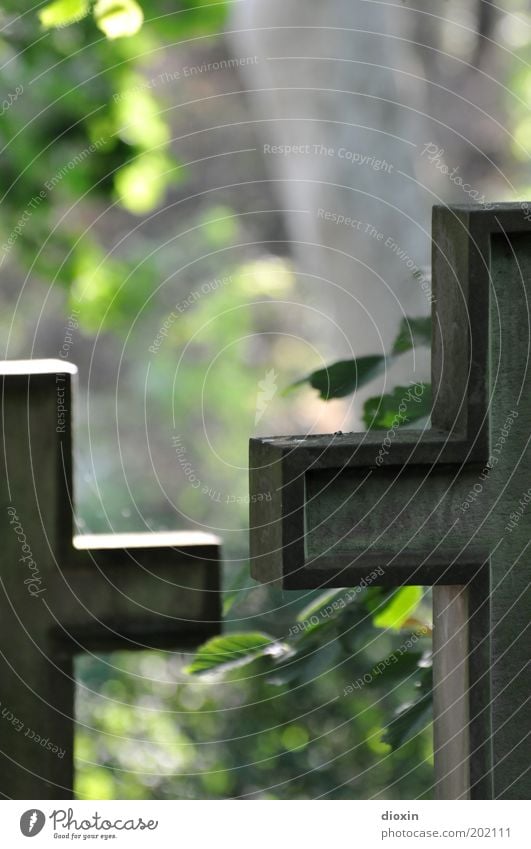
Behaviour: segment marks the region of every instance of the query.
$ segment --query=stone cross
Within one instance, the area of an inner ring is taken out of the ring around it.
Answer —
[[[531,524],[530,436],[531,386],[530,371],[531,225],[528,204],[499,204],[433,208],[433,316],[432,371],[433,406],[431,428],[416,430],[400,428],[388,440],[382,431],[250,440],[250,493],[271,492],[270,501],[251,500],[251,557],[254,578],[290,589],[354,586],[377,566],[384,567],[380,585],[432,585],[434,589],[434,710],[435,789],[438,798],[529,798],[529,759],[524,741],[526,736],[524,672],[527,656],[525,595],[529,579]]]
[[[120,649],[191,648],[219,631],[219,543],[216,537],[203,533],[187,532],[73,536],[71,435],[72,383],[77,369],[61,360],[0,362],[2,424],[0,502],[3,553],[0,562],[0,795],[17,799],[70,799],[73,789],[74,685],[72,659],[76,653]]]

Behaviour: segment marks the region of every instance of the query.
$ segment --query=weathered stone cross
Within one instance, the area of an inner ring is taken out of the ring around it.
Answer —
[[[530,436],[531,384],[530,375],[531,225],[527,211],[516,204],[496,204],[488,208],[475,206],[435,207],[433,217],[433,271],[432,428],[422,431],[400,429],[387,453],[381,451],[383,432],[251,440],[250,493],[273,492],[270,502],[251,501],[251,551],[253,575],[260,581],[280,583],[286,589],[354,586],[377,565],[384,567],[383,585],[421,584],[434,586],[434,728],[436,793],[441,798],[530,798],[526,737],[524,672],[527,656],[525,595],[529,579],[531,524]]]
[[[118,649],[191,648],[219,631],[219,541],[209,534],[188,532],[73,537],[71,447],[72,382],[76,369],[60,360],[1,362],[2,405],[2,475],[0,485],[0,512],[3,530],[0,569],[0,795],[9,798],[30,799],[71,798],[73,782],[74,685],[71,657],[78,652]]]

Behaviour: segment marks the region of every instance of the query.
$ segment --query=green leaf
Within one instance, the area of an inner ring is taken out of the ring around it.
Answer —
[[[367,429],[381,429],[386,430],[396,427],[407,426],[431,415],[432,401],[431,385],[421,382],[408,387],[402,386],[396,387],[392,393],[368,399],[364,404],[363,419]]]
[[[371,618],[366,613],[363,605],[351,605],[344,613],[341,619],[341,627],[337,626],[337,639],[342,651],[344,657],[350,658],[349,665],[350,672],[353,672],[353,658],[358,655],[361,656],[365,650],[367,643],[371,643],[374,638],[374,629]],[[365,665],[360,674],[366,671]]]
[[[255,632],[215,637],[209,640],[198,649],[192,662],[185,670],[190,674],[194,674],[215,671],[226,671],[251,662],[257,658],[267,654],[278,655],[283,652],[284,646],[267,634]]]
[[[337,597],[345,593],[345,590],[329,590],[321,594],[300,611],[296,618],[297,622],[302,623],[309,619],[314,615],[319,614],[322,610],[327,605]]]
[[[390,601],[386,605],[384,610],[376,614],[373,618],[374,627],[395,630],[400,630],[403,625],[420,603],[423,593],[422,588],[418,586],[405,586],[396,591],[392,596]]]
[[[381,740],[389,745],[395,750],[411,739],[420,731],[424,729],[431,719],[432,705],[432,668],[422,669],[422,676],[418,684],[421,694],[419,698],[413,702],[400,708],[392,722],[387,726]]]
[[[113,106],[110,115],[110,119],[116,126],[117,136],[127,144],[139,148],[147,153],[158,154],[161,148],[167,146],[171,137],[170,128],[155,96],[149,91],[145,89],[145,82],[141,76],[131,74],[124,78],[123,85]]]
[[[395,341],[392,353],[395,355],[403,353],[411,349],[422,345],[431,346],[431,317],[418,317],[414,318],[408,317],[403,318],[400,326],[399,333]]]
[[[419,673],[421,669],[419,663],[424,659],[424,653],[419,650],[406,650],[401,654],[391,652],[387,658],[382,658],[382,663],[394,656],[395,660],[385,665],[383,669],[378,668],[379,664],[375,663],[371,671],[373,676],[369,686],[377,685],[381,685],[385,682],[398,680],[404,681]]]
[[[298,641],[306,641],[310,638],[315,636],[316,632],[321,632],[335,623],[340,618],[343,624],[348,620],[346,614],[348,608],[353,606],[357,602],[362,616],[366,615],[361,604],[363,596],[359,587],[350,589],[329,590],[321,594],[310,602],[297,616],[297,625],[290,630],[290,634],[297,637]]]
[[[364,603],[367,610],[371,613],[378,612],[378,610],[382,610],[391,600],[396,590],[392,588],[380,586],[370,586],[367,590],[364,599]]]
[[[430,696],[426,695],[417,701],[406,707],[393,721],[386,729],[382,737],[382,742],[389,744],[393,750],[398,748],[412,738],[420,731],[424,729],[430,721],[431,717],[432,704]]]
[[[143,11],[135,0],[97,0],[93,9],[95,21],[98,27],[106,36],[110,40],[134,35],[141,29],[144,19]]]
[[[386,356],[372,355],[356,359],[339,361],[315,372],[291,385],[288,389],[292,389],[301,385],[308,383],[319,392],[321,399],[328,400],[346,396],[354,392],[375,378],[384,370],[386,362]]]
[[[172,162],[166,155],[160,152],[144,153],[129,164],[125,165],[116,172],[114,179],[115,188],[121,205],[132,214],[143,215],[153,210],[162,203],[169,181],[169,173],[172,168]]]
[[[48,29],[56,27],[64,27],[72,24],[84,18],[89,13],[89,0],[57,0],[47,5],[38,12],[38,16],[41,23],[44,28]]]

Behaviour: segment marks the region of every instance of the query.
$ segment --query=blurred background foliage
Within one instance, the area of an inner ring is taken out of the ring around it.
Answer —
[[[392,593],[369,587],[331,618],[317,613],[331,601],[317,593],[284,594],[251,581],[247,561],[247,442],[250,434],[336,429],[362,380],[370,383],[376,363],[337,361],[334,333],[323,333],[317,302],[302,289],[291,258],[286,223],[262,157],[255,124],[224,32],[231,3],[163,0],[61,0],[36,7],[3,0],[0,4],[0,77],[5,98],[1,105],[0,322],[6,357],[64,356],[79,365],[81,398],[76,426],[76,480],[79,529],[92,532],[207,527],[223,534],[226,562],[224,605],[227,635],[247,634],[250,644],[213,644],[205,650],[215,662],[194,677],[191,655],[162,652],[79,658],[76,750],[77,792],[83,798],[412,798],[430,794],[432,760],[429,721],[429,596],[420,591]],[[509,13],[500,19],[498,35],[510,54],[507,118],[513,138],[513,179],[520,193],[531,189],[525,151],[531,147],[531,44]],[[362,416],[367,427],[391,427],[406,386],[366,401]],[[401,326],[390,357],[399,357],[430,339],[425,318],[415,316]],[[389,673],[373,675],[370,683],[345,694],[347,687],[401,647],[420,627],[422,636]],[[202,490],[191,487],[174,456],[171,437],[179,434]],[[256,428],[257,387],[269,373],[275,381],[274,397]],[[420,410],[412,407],[403,423],[426,425],[430,392],[425,392]],[[305,339],[320,339],[319,352],[298,333],[297,299],[306,301]],[[317,615],[319,626],[292,633],[297,616]],[[393,724],[393,715],[413,704],[406,726]],[[223,660],[245,658],[252,643],[251,658],[226,670]],[[506,5],[525,17],[525,2]],[[297,382],[299,392],[275,392]]]

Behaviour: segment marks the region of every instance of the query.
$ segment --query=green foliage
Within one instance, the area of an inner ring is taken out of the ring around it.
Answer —
[[[412,318],[404,317],[402,321],[398,335],[394,343],[392,353],[396,355],[406,352],[411,349],[418,346],[423,345],[431,346],[431,317],[422,317]]]
[[[386,633],[414,631],[425,636],[430,629],[416,617],[422,604],[423,592],[420,587],[408,586],[389,591],[374,587],[364,592],[333,590],[320,594],[301,610],[285,641],[264,643],[265,635],[239,633],[230,637],[235,640],[237,665],[257,663],[268,653],[270,663],[260,670],[273,685],[280,687],[301,686],[313,682],[348,659],[352,675],[356,670],[353,658],[359,656],[374,629],[384,629]],[[319,392],[323,400],[344,397],[374,379],[385,367],[389,360],[417,345],[428,344],[431,334],[430,318],[413,318],[402,321],[390,358],[375,355],[335,363],[293,384],[290,390],[307,382]],[[405,653],[401,651],[387,666],[383,657],[372,669],[379,669],[378,674],[369,673],[370,683],[395,678],[409,681],[421,690],[421,696],[399,708],[395,719],[380,739],[395,751],[415,735],[429,720],[431,705],[430,678],[427,669],[430,664],[421,652]],[[410,424],[429,416],[431,409],[431,386],[417,383],[414,387],[398,387],[390,394],[369,399],[364,406],[364,421],[368,428],[388,428]],[[222,638],[219,654],[212,650],[212,641],[198,650],[190,671],[204,671],[230,669],[234,666],[230,642],[225,652]],[[362,681],[367,672],[364,667],[358,669]],[[249,637],[250,647],[245,652],[245,641]]]
[[[326,401],[346,396],[355,392],[381,374],[394,358],[417,346],[431,345],[431,317],[419,317],[417,318],[403,318],[392,351],[388,356],[371,355],[355,359],[339,361],[316,371],[288,387],[287,392],[307,383],[319,392],[321,398]],[[390,396],[382,396],[387,399],[383,404],[386,417],[390,416],[393,404],[397,400],[396,391]],[[365,412],[365,421],[368,427],[376,427],[384,425],[374,425],[366,422],[370,413],[374,408],[376,399],[371,399],[369,408]],[[401,395],[397,405],[401,402]]]
[[[358,656],[374,628],[399,633],[421,627],[417,634],[426,635],[429,629],[416,616],[422,604],[423,592],[420,587],[406,586],[392,592],[373,587],[360,595],[355,589],[349,591],[333,590],[319,595],[299,613],[286,641],[272,650],[272,642],[268,646],[270,662],[264,672],[271,683],[277,686],[298,686],[312,682],[348,658],[352,670],[356,670],[351,658]],[[290,390],[307,382],[319,392],[323,400],[344,397],[368,383],[382,371],[390,359],[418,345],[428,344],[431,336],[430,318],[413,318],[402,321],[390,358],[375,355],[335,363],[293,384]],[[401,680],[408,679],[421,689],[421,697],[398,709],[397,717],[381,739],[394,750],[400,747],[428,723],[431,707],[430,679],[426,669],[430,664],[421,652],[404,653],[400,651],[394,663],[385,664],[385,657],[373,669],[383,667],[386,681],[393,676]],[[369,399],[364,406],[364,421],[368,428],[387,428],[409,424],[429,416],[431,409],[431,386],[417,383],[414,387],[398,387],[390,394]],[[205,669],[231,667],[230,656],[213,663],[208,645],[199,650],[190,669],[201,672],[204,663]],[[238,654],[238,663],[252,663],[265,656],[262,634],[258,641],[251,635],[250,651]],[[246,633],[238,633],[234,638],[239,646],[245,647]],[[380,670],[377,676],[370,674],[371,681],[382,680]],[[361,676],[366,675],[367,669],[359,669]],[[203,648],[208,656],[203,660]]]
[[[396,591],[387,602],[383,610],[380,610],[373,618],[373,623],[375,627],[397,630],[401,630],[407,621],[413,614],[417,608],[422,598],[422,591],[421,587],[415,586],[405,586]]]
[[[78,22],[88,15],[91,7],[94,23],[109,40],[131,37],[139,32],[144,22],[144,12],[142,7],[148,9],[152,4],[146,1],[141,4],[133,0],[96,0],[92,5],[91,0],[55,0],[45,6],[37,13],[42,26],[47,29],[66,27]],[[156,28],[158,37],[167,38],[180,37],[219,30],[224,22],[230,1],[213,3],[208,0],[181,0],[179,9],[173,9],[165,13],[160,8],[160,4],[156,4],[150,24]]]
[[[330,400],[343,397],[353,393],[376,377],[384,370],[386,363],[386,357],[375,355],[351,360],[339,361],[315,372],[293,384],[290,389],[307,383],[319,392],[320,397],[324,400]]]
[[[281,647],[268,635],[261,633],[244,633],[212,638],[199,648],[192,663],[185,669],[189,674],[193,674],[217,671],[226,671],[249,663],[256,659],[267,655],[280,653]]]
[[[132,36],[139,32],[144,20],[144,16],[141,6],[134,0],[95,0],[92,10],[95,24],[110,40]],[[78,22],[89,14],[91,4],[90,0],[55,0],[42,8],[37,14],[42,25],[45,29],[66,27]]]
[[[163,203],[172,187],[186,179],[186,172],[170,152],[171,131],[156,87],[146,78],[144,57],[157,46],[161,47],[195,30],[214,33],[227,13],[228,3],[209,5],[191,1],[181,12],[160,9],[159,4],[142,3],[147,20],[142,27],[143,9],[135,0],[56,0],[27,16],[14,15],[9,28],[3,32],[4,70],[0,76],[7,90],[11,89],[10,74],[16,74],[18,97],[0,117],[0,139],[4,147],[0,167],[0,177],[5,188],[0,216],[0,263],[21,264],[36,275],[75,292],[74,300],[84,288],[79,269],[86,269],[86,204],[100,202],[112,208],[113,203],[136,216],[151,212]],[[80,322],[91,333],[99,324],[96,310],[109,328],[114,314],[119,318],[122,312],[107,309],[117,291],[117,271],[127,278],[132,262],[119,248],[110,258],[91,236],[90,253],[99,254],[97,280],[89,286],[87,305],[82,305]],[[154,279],[159,275],[155,260],[145,260],[143,274]],[[18,4],[11,0],[1,4],[5,11],[19,13]],[[100,37],[98,26],[108,38]]]
[[[90,5],[89,0],[56,0],[39,10],[38,15],[40,21],[44,28],[49,28],[67,26],[72,24],[84,18],[89,12]]]
[[[208,209],[202,216],[201,221],[205,236],[209,243],[214,247],[221,247],[232,242],[236,239],[238,232],[237,218],[232,209],[228,207],[220,205],[216,205]]]
[[[399,718],[382,739],[394,749],[415,733],[423,720],[425,727],[431,704],[431,694],[426,685],[429,680],[426,671],[430,664],[424,653],[417,649],[417,640],[429,634],[429,627],[413,615],[419,611],[423,597],[422,588],[409,586],[390,591],[379,588],[328,591],[320,594],[298,613],[295,624],[284,639],[279,640],[262,633],[237,633],[211,640],[198,650],[188,672],[227,672],[239,666],[254,664],[254,675],[264,676],[268,682],[277,687],[299,687],[311,684],[348,661],[350,675],[362,679],[369,672],[371,687],[393,679],[406,680],[416,689],[423,687],[420,698],[398,709]],[[387,637],[394,632],[415,635],[410,648],[401,645],[392,663],[385,663],[387,655],[381,655],[368,669],[364,657],[364,645],[375,640],[374,628],[384,629]],[[265,657],[269,661],[265,666],[262,662]]]
[[[171,158],[159,152],[144,153],[135,160],[121,168],[115,176],[115,182],[116,196],[123,207],[130,212],[137,215],[145,214],[157,208],[163,200],[168,186],[168,176],[174,168]]]
[[[303,623],[308,622],[313,616],[321,613],[323,608],[330,604],[330,603],[344,595],[344,591],[333,589],[320,594],[299,612],[296,618],[296,622]]]
[[[391,688],[403,681],[407,681],[416,688],[417,684],[424,672],[424,670],[430,666],[430,660],[428,655],[421,650],[409,649],[393,656],[393,662],[389,663],[382,668],[376,664],[372,669],[373,679],[368,686],[374,687],[378,685],[379,687]],[[397,714],[407,706],[402,704],[397,712]],[[396,747],[388,741],[392,748]]]
[[[402,706],[398,711],[395,717],[386,728],[382,739],[395,750],[400,748],[422,730],[430,720],[432,703],[432,668],[428,666],[423,668],[419,666],[420,674],[415,684],[419,696],[413,701]]]
[[[386,430],[395,427],[409,426],[414,423],[429,417],[432,409],[431,385],[423,383],[408,386],[396,386],[392,393],[381,396],[376,396],[367,400],[364,405],[363,412],[363,421],[368,429],[381,429]]]
[[[94,7],[94,19],[99,29],[110,39],[132,36],[138,32],[142,26],[144,17],[141,7],[133,0],[96,0]]]
[[[529,155],[531,148],[531,121],[530,117],[531,99],[531,72],[530,68],[531,48],[528,42],[525,48],[521,49],[517,60],[514,65],[514,69],[510,83],[510,89],[513,94],[510,104],[510,126],[512,151],[515,158],[521,162],[526,170],[524,178],[528,184],[528,175]],[[529,185],[520,187],[528,190],[517,194],[528,201],[529,195]]]
[[[161,17],[160,22],[162,28],[169,23],[178,30],[181,37],[188,37],[221,30],[225,22],[232,0],[220,0],[212,2],[212,0],[181,0],[177,21],[173,15],[169,20],[167,15]]]
[[[413,699],[416,688],[405,683],[395,692],[378,687],[378,680],[347,699],[338,688],[360,669],[370,668],[371,662],[362,648],[359,659],[327,671],[308,684],[271,686],[263,676],[251,675],[251,667],[233,670],[222,682],[217,676],[184,676],[174,653],[125,653],[102,658],[98,664],[83,656],[75,662],[79,696],[76,706],[76,793],[79,798],[156,799],[223,799],[236,797],[306,799],[328,795],[336,799],[366,798],[392,784],[392,799],[415,799],[425,793],[431,782],[427,735],[418,735],[394,752],[380,742],[380,728],[387,724],[399,699]]]

